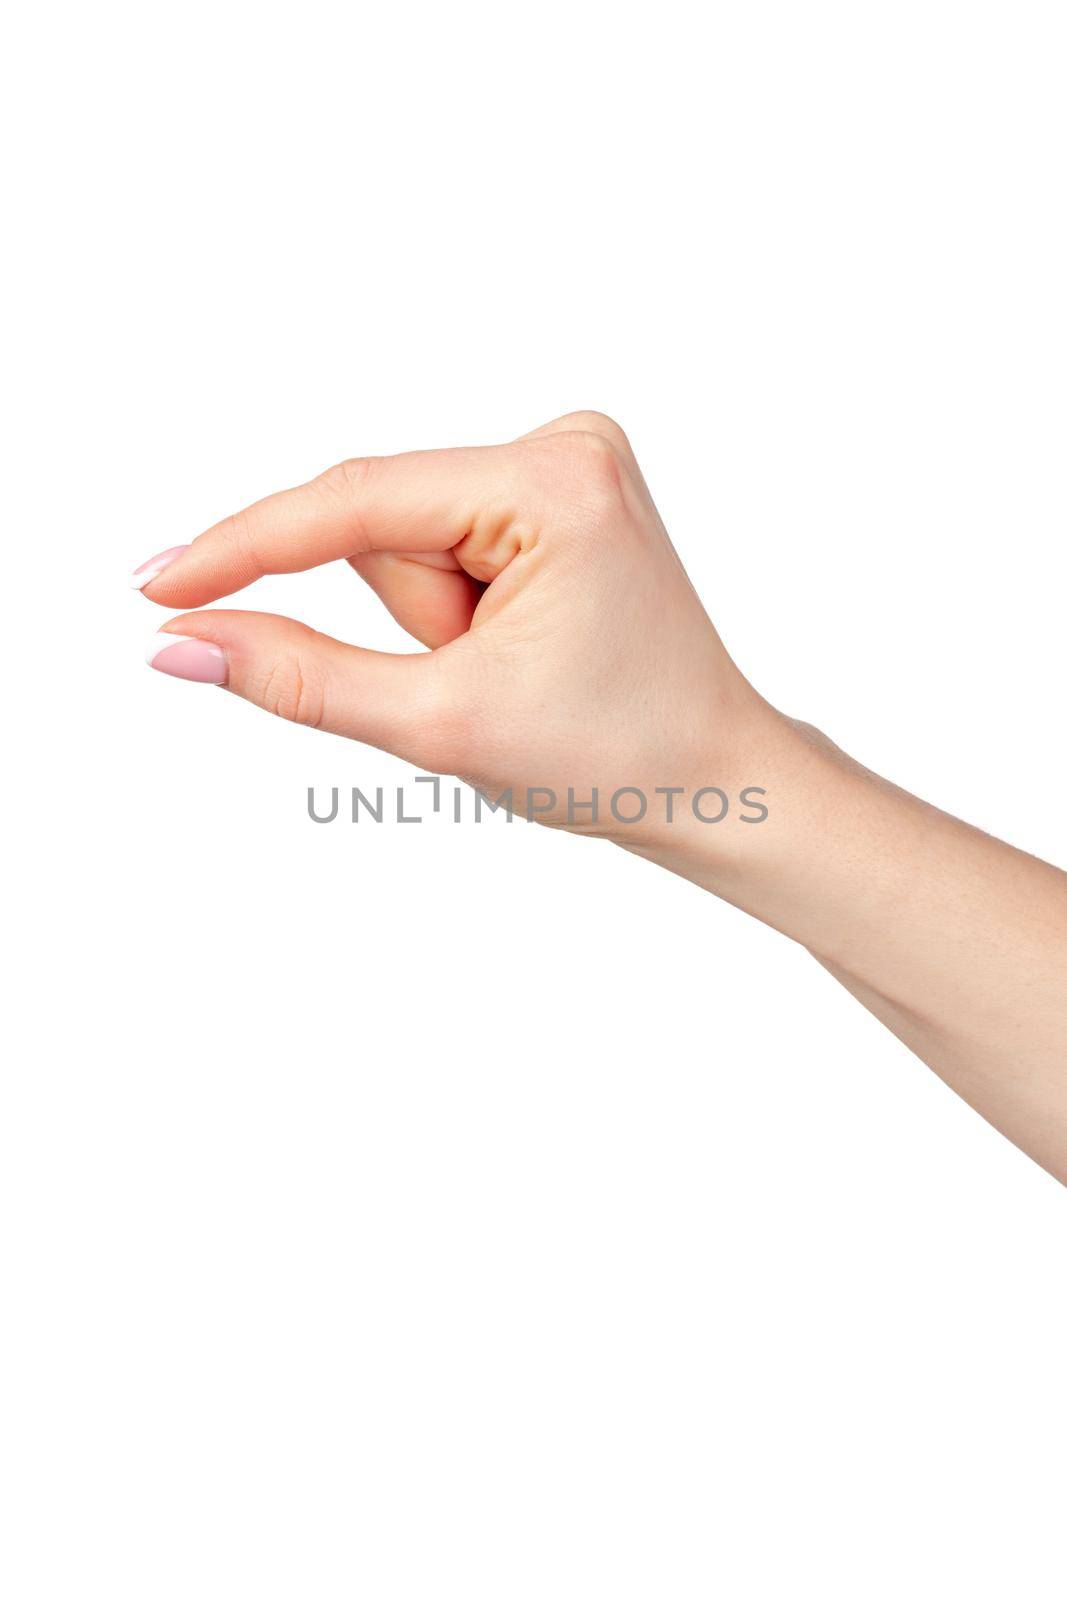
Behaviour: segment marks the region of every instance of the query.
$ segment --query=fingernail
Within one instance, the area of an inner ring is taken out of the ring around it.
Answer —
[[[227,664],[223,651],[218,645],[202,640],[172,633],[160,633],[155,636],[146,657],[148,664],[158,671],[183,679],[222,686],[227,683],[228,675]]]
[[[138,590],[142,589],[186,550],[191,547],[188,543],[167,549],[154,556],[135,569],[130,579],[131,587]]]

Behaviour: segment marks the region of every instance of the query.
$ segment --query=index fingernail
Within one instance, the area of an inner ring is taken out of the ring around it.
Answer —
[[[133,589],[141,590],[186,550],[190,548],[190,544],[182,544],[165,550],[154,556],[135,569],[130,580]]]

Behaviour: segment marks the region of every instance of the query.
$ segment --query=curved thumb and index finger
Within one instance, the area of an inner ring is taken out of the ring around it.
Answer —
[[[173,618],[155,636],[148,654],[149,664],[166,675],[219,685],[284,719],[372,744],[421,765],[431,766],[440,748],[447,718],[442,709],[442,657],[431,653],[393,655],[347,644],[288,618],[254,612],[207,610]]]

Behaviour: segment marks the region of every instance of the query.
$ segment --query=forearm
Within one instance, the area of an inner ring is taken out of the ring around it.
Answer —
[[[805,945],[840,982],[983,1115],[1063,1181],[1067,1181],[1067,875],[939,811],[859,767],[820,734],[775,716],[763,743],[775,775],[768,793],[769,817],[760,827],[736,827],[726,848],[692,828],[664,863]]]

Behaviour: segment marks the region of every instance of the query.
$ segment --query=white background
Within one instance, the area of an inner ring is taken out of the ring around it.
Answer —
[[[0,1584],[6,1597],[639,1598],[1050,1597],[1064,1594],[1064,1191],[964,1107],[797,947],[621,851],[526,826],[313,827],[306,786],[396,784],[410,771],[377,752],[273,721],[232,697],[149,673],[141,650],[164,616],[125,587],[126,569],[243,504],[351,454],[506,438],[579,405],[607,409],[627,427],[673,537],[730,649],[766,696],[924,796],[1060,864],[1067,858],[1063,632],[1067,74],[1062,7],[1026,4],[604,5],[24,7],[5,46],[5,657],[11,1001],[0,1113]],[[367,645],[410,645],[350,571],[266,581],[247,598]]]

